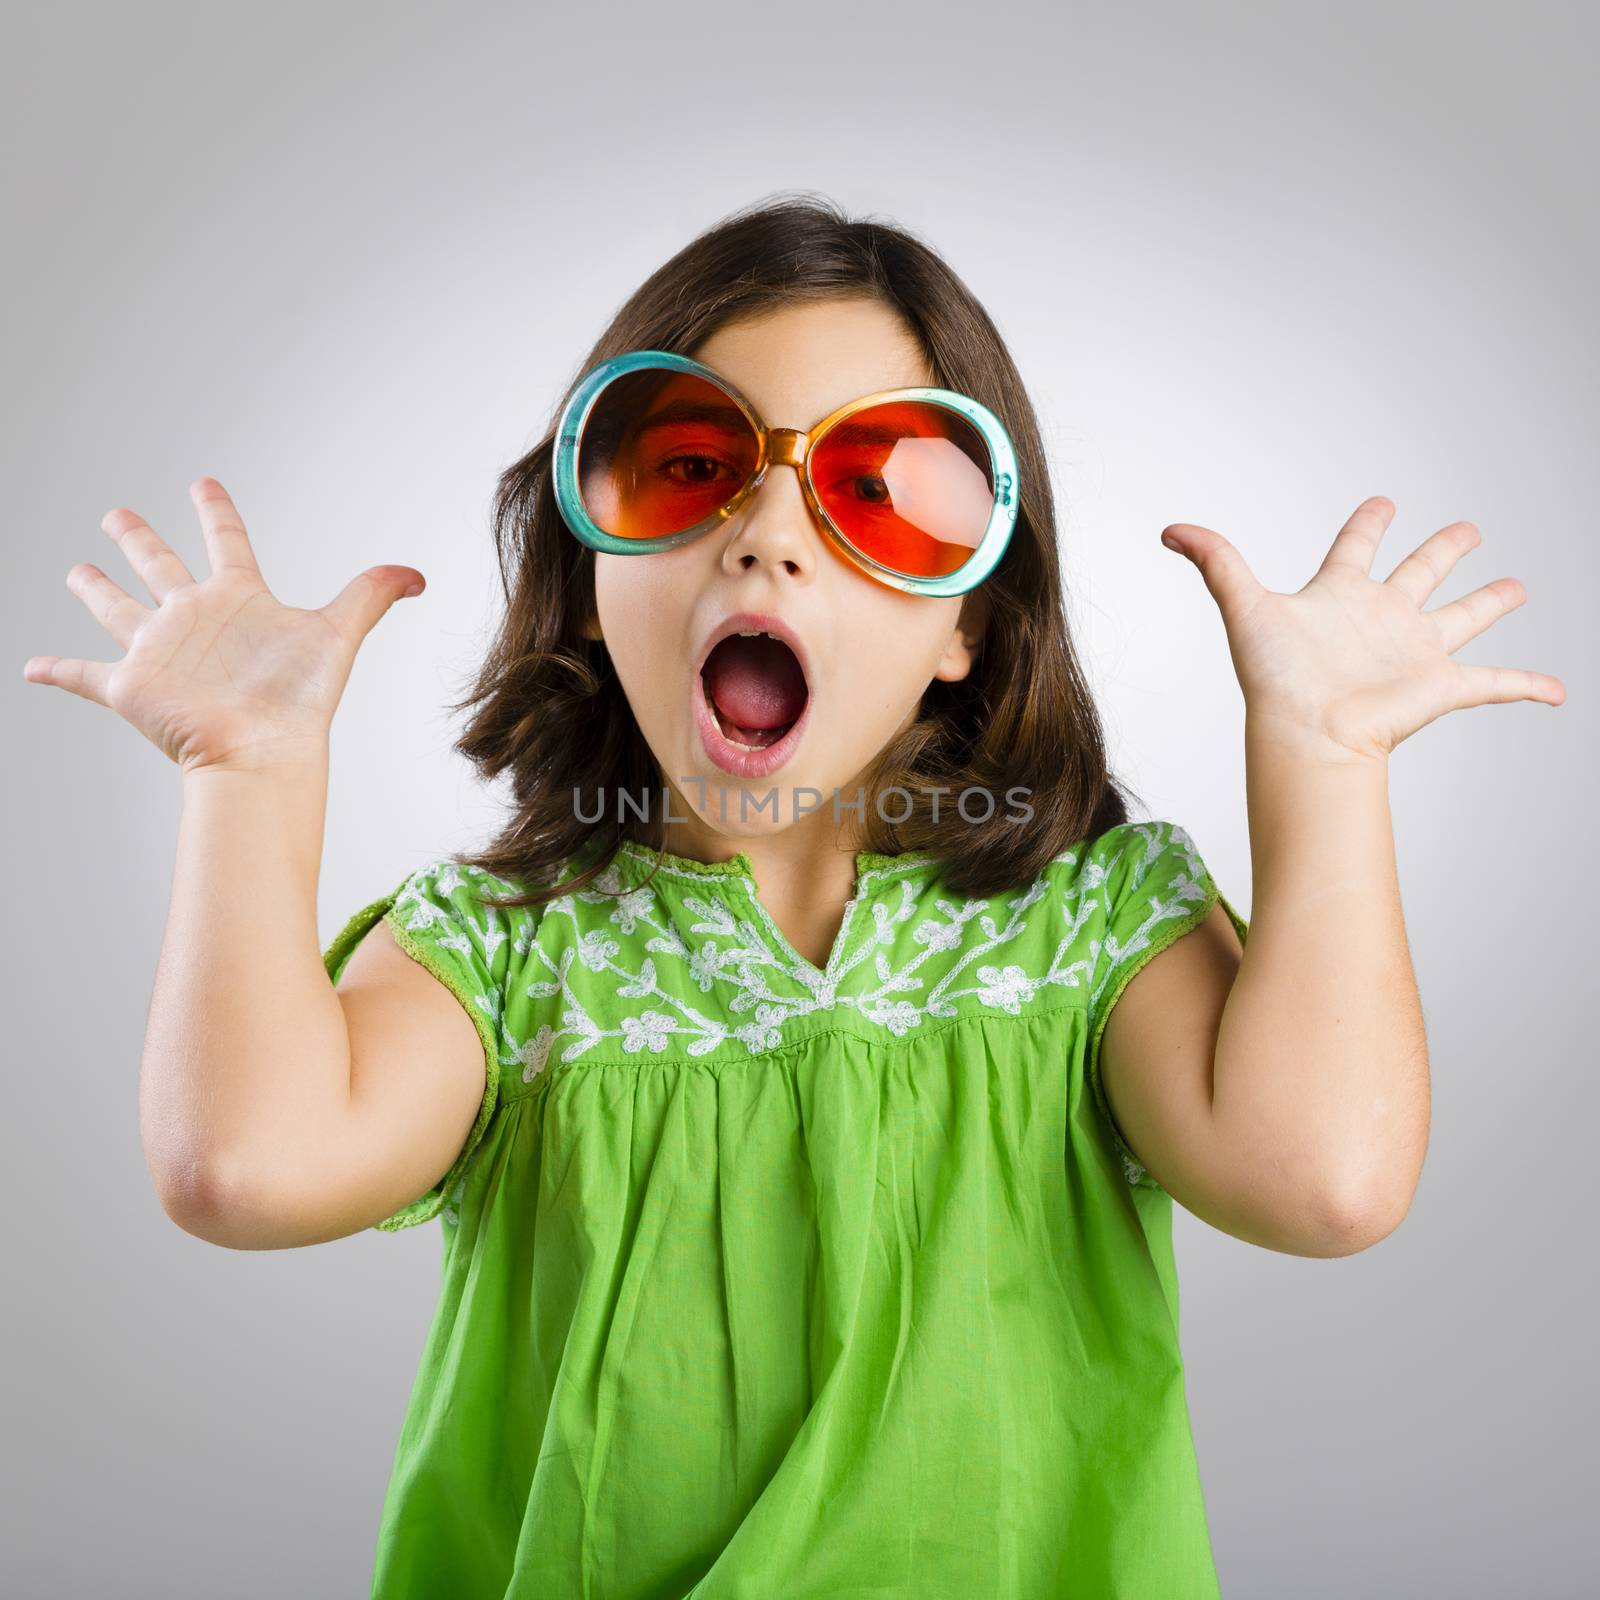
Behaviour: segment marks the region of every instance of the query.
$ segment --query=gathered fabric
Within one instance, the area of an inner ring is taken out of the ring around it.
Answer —
[[[1113,1003],[1139,968],[1221,903],[1243,939],[1247,929],[1178,825],[1127,822],[1053,860],[1035,881],[986,899],[950,895],[928,854],[856,855],[854,893],[825,966],[802,958],[764,909],[747,854],[708,864],[626,842],[596,883],[527,909],[483,904],[520,886],[449,860],[431,862],[349,919],[323,958],[333,981],[377,921],[468,1010],[485,1050],[485,1094],[467,1142],[437,1185],[376,1225],[381,1232],[441,1221],[441,1291],[402,1426],[379,1527],[371,1593],[380,1600],[705,1600],[1131,1596],[1202,1600],[1218,1593],[1184,1385],[1169,1199],[1115,1126],[1098,1074],[1098,1040]]]

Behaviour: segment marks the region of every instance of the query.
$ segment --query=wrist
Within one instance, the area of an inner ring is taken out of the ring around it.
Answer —
[[[182,771],[181,784],[185,796],[209,793],[251,791],[271,792],[286,796],[312,793],[326,796],[329,780],[329,764],[326,754],[310,750],[296,756],[284,753],[281,759],[240,763],[225,761],[210,763]]]
[[[260,741],[221,758],[182,765],[181,772],[184,784],[221,777],[246,777],[295,783],[311,779],[326,779],[330,763],[328,736],[324,733],[320,735],[294,735]]]
[[[1247,759],[1252,756],[1259,760],[1284,760],[1295,764],[1336,771],[1387,773],[1389,753],[1379,750],[1362,750],[1343,744],[1303,719],[1264,711],[1255,711],[1246,706],[1245,735]]]

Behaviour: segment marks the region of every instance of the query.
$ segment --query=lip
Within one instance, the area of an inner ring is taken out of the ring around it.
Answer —
[[[802,641],[782,618],[768,613],[737,612],[721,620],[703,642],[695,662],[692,677],[692,695],[696,722],[706,755],[717,767],[732,776],[743,779],[764,778],[784,765],[798,746],[809,723],[814,696],[810,663]],[[769,633],[789,646],[799,662],[807,691],[805,706],[792,728],[779,741],[759,750],[743,750],[729,742],[721,732],[704,692],[703,668],[713,649],[724,639],[747,629]]]

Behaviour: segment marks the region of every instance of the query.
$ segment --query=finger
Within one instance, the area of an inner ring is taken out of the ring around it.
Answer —
[[[1457,709],[1492,703],[1508,703],[1530,699],[1557,706],[1565,701],[1565,689],[1560,680],[1548,675],[1525,670],[1500,667],[1462,665],[1461,693],[1456,702]]]
[[[108,706],[109,679],[114,663],[48,656],[30,657],[24,665],[24,678],[30,682],[53,685],[98,704]]]
[[[126,508],[115,508],[102,519],[101,527],[117,544],[154,599],[159,603],[174,589],[193,584],[194,580],[184,563],[138,514]]]
[[[1395,513],[1394,503],[1382,496],[1373,496],[1362,502],[1340,529],[1318,571],[1319,575],[1333,568],[1344,568],[1368,575],[1379,544]]]
[[[226,490],[213,478],[203,477],[190,482],[189,492],[198,510],[213,574],[230,568],[241,569],[259,578],[261,574],[253,550],[239,514]]]
[[[1527,593],[1520,581],[1513,578],[1502,578],[1485,585],[1453,602],[1426,613],[1437,625],[1442,648],[1450,654],[1483,631],[1502,616],[1525,602]]]
[[[1250,570],[1243,557],[1229,541],[1217,532],[1199,525],[1173,524],[1162,530],[1163,543],[1187,556],[1200,570],[1205,583],[1226,619],[1248,609],[1265,590]]]
[[[151,609],[136,600],[92,563],[84,562],[72,567],[66,576],[67,586],[77,595],[116,642],[126,650],[143,620],[152,614]]]
[[[1420,607],[1450,572],[1460,557],[1483,541],[1481,534],[1473,523],[1456,522],[1436,532],[1401,562],[1385,581],[1387,585],[1400,591]]]
[[[368,569],[351,580],[321,611],[343,636],[359,644],[394,603],[414,588],[419,594],[425,585],[424,577],[416,569],[399,565],[382,565]]]

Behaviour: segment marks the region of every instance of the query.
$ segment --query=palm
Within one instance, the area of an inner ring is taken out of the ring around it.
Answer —
[[[1516,669],[1468,665],[1451,659],[1454,652],[1527,598],[1519,580],[1500,578],[1449,604],[1424,612],[1422,604],[1481,537],[1471,523],[1455,522],[1431,536],[1381,582],[1369,576],[1378,545],[1395,511],[1392,503],[1378,496],[1363,503],[1344,525],[1316,574],[1297,593],[1277,593],[1260,586],[1235,548],[1217,532],[1177,523],[1165,532],[1198,565],[1221,611],[1247,709],[1260,723],[1338,757],[1384,757],[1419,728],[1452,709],[1525,699],[1562,703],[1565,688],[1553,676]]]
[[[234,504],[216,480],[200,479],[191,485],[213,570],[200,583],[143,519],[122,507],[108,514],[101,525],[127,556],[156,602],[153,608],[134,598],[91,563],[81,563],[69,572],[69,582],[126,655],[117,662],[34,656],[24,666],[29,681],[50,683],[117,711],[186,772],[217,765],[258,768],[302,759],[320,750],[361,641],[398,596],[423,580],[413,567],[379,566],[361,573],[320,611],[286,607],[267,588]]]
[[[273,748],[314,743],[331,720],[354,657],[320,612],[296,610],[279,602],[262,583],[242,575],[218,574],[174,596],[139,622],[124,660],[111,668],[106,702],[183,768],[237,758],[248,749],[264,756]]]

